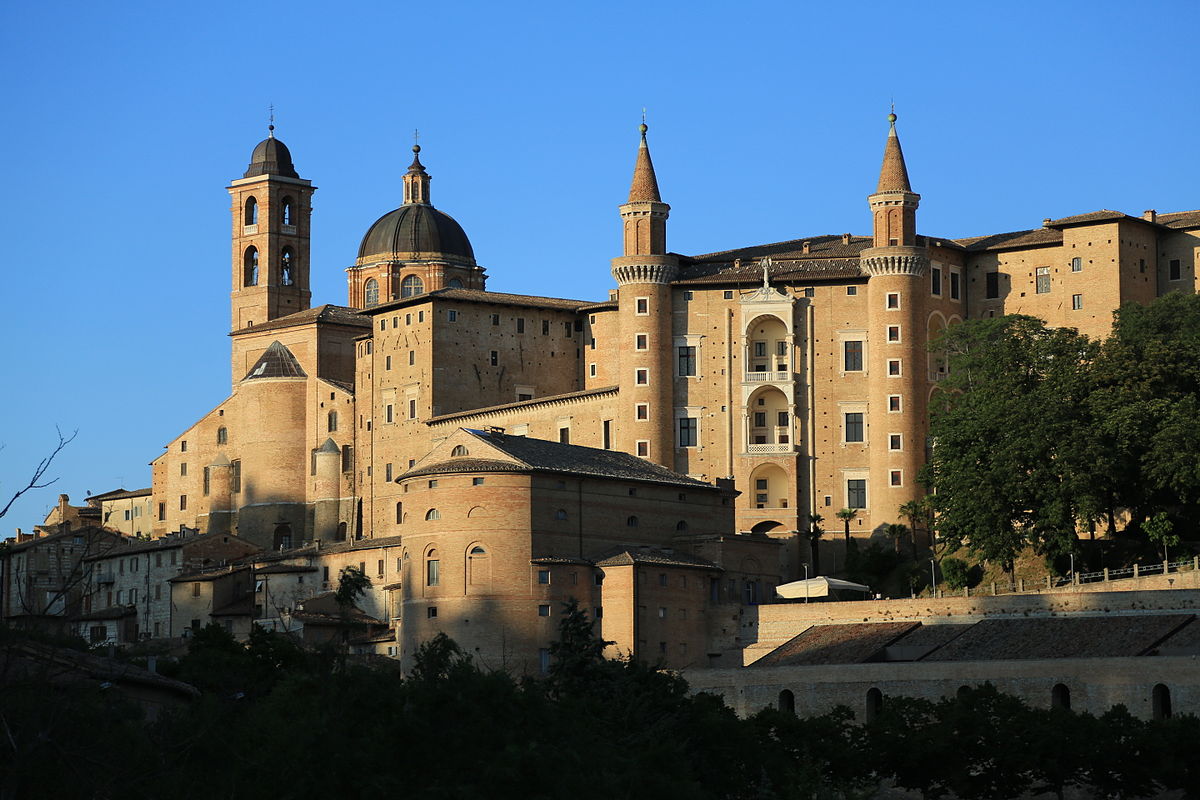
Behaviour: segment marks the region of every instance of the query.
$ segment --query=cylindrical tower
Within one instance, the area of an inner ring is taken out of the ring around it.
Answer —
[[[621,415],[618,421],[618,448],[674,469],[674,425],[673,376],[671,368],[672,334],[672,301],[671,284],[678,272],[677,259],[666,251],[666,222],[671,208],[661,200],[646,138],[647,126],[643,123],[633,179],[627,203],[619,207],[623,223],[623,255],[612,260],[612,274],[618,285],[619,319],[619,369],[617,380],[620,390]]]

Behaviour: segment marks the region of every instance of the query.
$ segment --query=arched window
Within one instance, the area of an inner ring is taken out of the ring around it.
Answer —
[[[464,446],[460,444],[455,446],[452,450],[451,455],[453,457],[464,457],[469,455],[468,449]]]
[[[259,272],[259,258],[257,248],[251,246],[246,249],[244,256],[244,273],[243,286],[258,286]]]
[[[1160,683],[1154,686],[1152,692],[1152,707],[1153,719],[1158,720],[1168,719],[1172,717],[1172,709],[1170,691],[1166,685]]]
[[[338,524],[335,536],[335,541],[341,542],[346,540],[347,532],[347,523],[343,521]]]
[[[282,251],[280,264],[281,274],[281,284],[285,286],[292,286],[295,282],[295,259],[291,247],[284,247]]]
[[[290,526],[285,523],[276,526],[274,533],[274,549],[279,551],[292,549],[292,534]]]
[[[568,516],[565,509],[558,509],[555,513],[555,520],[567,520]]]
[[[491,581],[490,558],[488,553],[482,545],[474,545],[469,548],[467,556],[468,576],[468,586],[485,587],[490,585]]]
[[[436,520],[440,520],[440,513],[437,508],[432,508],[427,511],[425,516],[425,520],[429,521]]]
[[[403,507],[402,502],[397,502],[395,505],[395,520],[396,524],[401,524],[403,521]]]
[[[338,415],[336,410],[328,412],[327,419],[327,428],[328,432],[336,432],[338,427]]]
[[[217,444],[227,444],[228,438],[228,432],[226,427],[219,427],[217,433]]]
[[[883,697],[881,691],[877,688],[872,687],[867,693],[865,708],[865,721],[869,723],[874,722],[882,712],[883,706]]]
[[[795,702],[794,693],[790,690],[785,689],[779,692],[778,703],[779,710],[788,713],[795,713]]]
[[[689,529],[688,523],[684,520],[680,520],[677,524],[675,528],[677,532],[687,532]]]
[[[447,283],[448,288],[459,289],[464,288],[464,284],[460,279],[456,278],[451,278]]]
[[[627,519],[627,527],[638,527],[638,516],[629,516]]]
[[[292,198],[284,196],[282,203],[281,220],[283,225],[291,226],[295,226],[294,205]]]
[[[1051,700],[1051,708],[1067,710],[1071,710],[1071,704],[1070,689],[1065,685],[1061,683],[1053,685]]]
[[[417,275],[410,275],[403,278],[401,285],[401,298],[406,298],[420,295],[424,293],[424,288],[422,280]]]
[[[431,587],[440,585],[440,561],[437,550],[430,550],[426,557],[426,585]]]
[[[371,278],[366,283],[364,289],[364,294],[365,306],[369,308],[378,305],[379,301],[379,289],[377,279]]]
[[[245,211],[244,224],[248,226],[257,224],[258,220],[258,204],[255,198],[252,196],[246,200],[245,207]]]

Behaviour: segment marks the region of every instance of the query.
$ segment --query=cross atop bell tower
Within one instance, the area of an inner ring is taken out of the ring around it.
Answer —
[[[272,110],[272,123],[268,127],[268,136],[254,148],[250,163],[242,178],[235,180],[227,187],[232,199],[232,263],[231,328],[235,331],[307,309],[310,304],[309,272],[311,197],[315,190],[310,181],[300,178],[293,164],[290,152],[284,143],[275,137]]]

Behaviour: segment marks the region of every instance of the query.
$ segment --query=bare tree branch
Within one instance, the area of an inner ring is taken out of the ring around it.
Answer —
[[[64,448],[75,439],[78,433],[78,428],[65,438],[60,428],[56,427],[58,441],[51,453],[40,461],[35,468],[32,476],[26,485],[14,494],[10,498],[0,511],[0,518],[4,517],[11,507],[22,495],[31,490],[45,488],[55,483],[59,478],[44,480],[45,476],[53,461]]]

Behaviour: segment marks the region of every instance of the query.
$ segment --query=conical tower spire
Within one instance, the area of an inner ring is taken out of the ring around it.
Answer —
[[[895,192],[912,192],[910,183],[902,150],[896,129],[897,115],[893,112],[888,115],[890,127],[885,146],[885,151],[876,193]]]
[[[419,144],[413,144],[412,151],[414,155],[413,160],[403,178],[404,190],[404,204],[430,204],[430,184],[431,178],[418,158],[421,148]]]
[[[661,202],[661,197],[647,141],[648,126],[643,122],[640,126],[641,139],[638,150],[632,182],[628,199],[628,203],[643,202]]]

